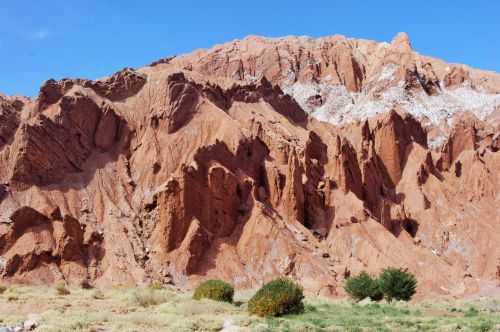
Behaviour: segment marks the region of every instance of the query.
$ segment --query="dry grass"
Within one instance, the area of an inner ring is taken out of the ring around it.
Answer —
[[[160,281],[154,280],[149,284],[149,288],[155,290],[160,290],[164,288],[163,284]]]
[[[150,289],[138,289],[133,294],[133,302],[137,305],[143,307],[147,307],[157,305],[164,303],[168,301],[168,295],[163,292],[159,292],[158,290]]]
[[[306,298],[306,309],[304,314],[271,319],[249,316],[246,311],[246,302],[254,292],[237,293],[235,299],[236,305],[206,300],[197,301],[190,298],[190,294],[182,294],[163,289],[125,289],[87,290],[73,287],[68,295],[61,296],[54,292],[52,288],[36,287],[9,287],[0,298],[0,326],[19,323],[32,313],[40,314],[42,321],[37,331],[48,332],[92,332],[101,331],[105,332],[202,331],[221,331],[225,320],[230,319],[242,332],[257,331],[437,331],[458,331],[480,332],[493,331],[500,322],[500,299],[486,299],[469,302],[450,302],[410,304],[396,303],[391,305],[375,304],[364,306],[354,305],[346,301],[333,301],[315,298]]]

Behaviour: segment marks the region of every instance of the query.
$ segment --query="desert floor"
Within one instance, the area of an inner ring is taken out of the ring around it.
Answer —
[[[248,315],[246,311],[246,303],[254,292],[236,292],[234,304],[220,303],[207,300],[199,301],[192,300],[187,293],[180,293],[165,289],[69,289],[70,294],[62,295],[54,288],[10,286],[0,296],[0,328],[6,326],[19,326],[32,317],[39,323],[35,331],[54,332],[82,331],[93,332],[199,331],[223,331],[227,332],[248,331],[433,331],[500,331],[500,298],[488,298],[484,297],[466,300],[442,300],[407,303],[398,302],[390,304],[367,303],[355,304],[349,301],[307,297],[305,301],[306,307],[304,314],[273,318],[261,318]]]

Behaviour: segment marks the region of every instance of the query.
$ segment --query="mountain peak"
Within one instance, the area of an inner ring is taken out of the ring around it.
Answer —
[[[391,44],[396,47],[402,50],[406,50],[409,51],[413,48],[411,48],[411,43],[408,34],[404,32],[400,32],[396,34],[396,35],[392,40]]]

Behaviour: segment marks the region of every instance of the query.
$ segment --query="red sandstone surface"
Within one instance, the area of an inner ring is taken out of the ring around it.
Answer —
[[[202,278],[222,278],[241,288],[255,287],[279,275],[296,279],[311,293],[329,296],[343,295],[342,282],[346,277],[364,270],[375,273],[387,266],[405,267],[418,277],[420,296],[452,295],[461,296],[498,290],[500,283],[500,107],[481,118],[465,109],[438,123],[424,120],[396,104],[380,114],[334,124],[316,120],[313,110],[326,102],[325,95],[310,96],[307,107],[283,91],[293,83],[329,84],[377,99],[392,87],[399,86],[405,94],[434,96],[465,87],[493,98],[500,92],[500,75],[446,63],[414,53],[406,34],[399,34],[390,45],[338,36],[315,39],[294,37],[275,39],[251,37],[179,57],[164,59],[137,70],[126,69],[99,81],[75,79],[45,81],[36,99],[0,96],[0,276],[5,282],[52,283],[63,280],[76,284],[86,279],[97,285],[133,285],[158,280],[186,289]],[[388,63],[396,66],[390,80],[378,79]],[[429,136],[444,136],[440,145],[430,147]]]

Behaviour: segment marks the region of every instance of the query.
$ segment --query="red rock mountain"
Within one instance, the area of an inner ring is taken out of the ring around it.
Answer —
[[[310,293],[341,296],[343,279],[364,269],[374,273],[386,266],[403,266],[418,276],[420,296],[455,295],[490,292],[500,285],[500,75],[415,54],[406,35],[399,34],[390,44],[335,36],[316,39],[304,37],[268,38],[250,37],[186,55],[163,59],[138,70],[126,69],[102,80],[63,79],[45,81],[36,99],[0,96],[0,276],[6,282],[51,283],[62,280],[75,284],[87,279],[96,285],[141,284],[155,279],[186,289],[200,279],[218,277],[232,282],[239,288],[255,287],[272,278],[285,275],[298,280]]]

